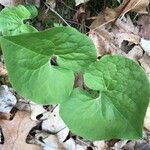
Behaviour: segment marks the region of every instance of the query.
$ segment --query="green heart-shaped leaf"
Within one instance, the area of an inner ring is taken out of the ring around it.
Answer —
[[[26,34],[15,36],[6,37],[2,38],[1,43],[5,61],[11,83],[18,93],[36,102],[41,103],[59,103],[67,99],[71,92],[73,88],[74,82],[74,72],[82,71],[92,62],[96,60],[96,54],[94,46],[88,37],[80,33],[76,30],[72,28],[68,27],[58,27],[42,32]]]
[[[37,30],[33,27],[27,24],[23,24],[25,23],[23,21],[27,19],[31,19],[33,17],[37,16],[38,13],[36,7],[32,5],[28,5],[22,6],[24,5],[17,5],[19,6],[8,7],[4,8],[0,13],[0,31],[2,34],[3,35],[16,35],[21,33],[25,33],[36,32]]]
[[[145,115],[146,109],[148,105],[150,96],[150,85],[146,75],[141,67],[131,60],[121,56],[105,56],[89,66],[84,75],[84,81],[87,86],[92,89],[90,93],[77,88],[72,93],[69,100],[64,102],[60,106],[60,113],[64,121],[71,130],[74,133],[85,138],[93,140],[110,139],[115,138],[134,139],[142,137],[143,120]]]

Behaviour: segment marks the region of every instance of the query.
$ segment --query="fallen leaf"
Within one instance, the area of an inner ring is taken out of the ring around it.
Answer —
[[[42,146],[43,150],[79,150],[74,148],[76,148],[76,144],[74,140],[71,138],[66,141],[62,142],[59,141],[57,134],[53,134],[49,132],[41,130],[33,130],[35,131],[31,131],[29,132],[34,132],[34,134],[32,137],[32,133],[29,133],[28,137],[29,135],[28,139],[27,137],[29,143],[41,144],[40,145]]]
[[[137,22],[136,22],[139,27],[139,35],[145,39],[150,40],[150,15],[142,15],[138,18]]]
[[[71,148],[71,150],[75,150],[76,146],[75,141],[71,138],[64,143],[64,146],[67,150],[67,148]]]
[[[148,53],[149,56],[150,54],[150,40],[147,40],[143,38],[141,38],[140,44],[144,51]]]
[[[45,143],[42,144],[43,150],[64,150],[64,147],[63,146],[59,141],[56,135],[49,135],[48,138],[44,139],[43,142]]]
[[[123,149],[131,150],[135,150],[136,141],[129,141],[131,142],[127,142],[126,145],[123,146]],[[120,150],[120,149],[119,148],[119,150]]]
[[[24,0],[0,0],[0,4],[2,4],[4,6],[11,6],[24,3]]]
[[[37,116],[45,112],[45,110],[42,105],[33,103],[30,103],[31,113],[31,119],[36,121],[37,120]]]
[[[133,141],[135,140],[131,141],[128,141],[124,147],[123,145],[123,149],[128,150],[150,150],[148,149],[141,149],[146,146],[148,142],[145,140],[139,140]],[[120,150],[119,148],[118,150]]]
[[[97,54],[97,57],[101,56],[108,53],[112,51],[111,45],[112,44],[107,41],[111,39],[112,39],[113,35],[111,33],[107,32],[108,31],[104,29],[98,30],[99,29],[95,30],[91,30],[89,34],[89,36],[92,40],[95,46],[97,51],[96,50]],[[112,50],[114,51],[117,49],[115,48]],[[103,36],[104,35],[106,36]]]
[[[95,21],[90,25],[91,29],[98,28],[98,27],[106,24],[110,22],[115,20],[117,18],[132,10],[144,13],[146,12],[146,6],[150,5],[149,4],[149,0],[123,0],[122,4],[121,5],[117,7],[112,9],[107,7],[104,11],[97,16]]]
[[[81,5],[77,11],[76,12],[74,16],[73,15],[73,20],[79,23],[81,23],[81,22],[85,16],[86,15],[86,11],[84,6]]]
[[[150,56],[145,53],[141,59],[138,61],[140,62],[142,67],[143,67],[145,71],[149,76],[149,80],[150,78]]]
[[[138,34],[137,29],[133,24],[129,16],[126,17],[128,18],[123,17],[118,19],[113,27],[111,27],[111,23],[109,23],[94,30],[91,30],[89,34],[90,37],[95,45],[95,46],[97,50],[97,55],[98,57],[106,54],[120,54],[137,61],[143,56],[143,50],[139,44],[140,42],[140,37]]]
[[[90,0],[75,0],[75,5],[77,6],[84,3],[88,2]]]
[[[2,129],[4,136],[4,144],[0,145],[0,150],[33,150],[41,150],[41,149],[38,145],[34,145],[28,144],[26,142],[26,138],[29,132],[36,124],[36,122],[31,120],[30,117],[29,113],[22,111],[18,111],[13,119],[14,120],[0,120],[0,125]]]
[[[59,106],[58,106],[51,112],[47,112],[47,115],[46,113],[43,115],[46,115],[41,118],[42,120],[45,119],[42,124],[42,128],[43,130],[51,132],[56,134],[58,138],[59,142],[63,142],[66,138],[69,133],[69,129],[68,129],[63,121],[60,117],[59,112]]]
[[[120,141],[116,143],[115,142],[114,149],[115,150],[120,150],[127,144],[128,140],[122,140]]]
[[[105,141],[97,141],[93,142],[94,145],[95,146],[95,150],[108,150],[108,147]]]
[[[30,101],[27,100],[22,98],[23,97],[19,98],[21,97],[18,97],[18,100],[15,106],[18,110],[22,111],[31,112],[32,114],[31,110],[32,112],[31,107]]]
[[[6,77],[7,75],[7,71],[3,63],[1,61],[0,64],[0,77]]]
[[[49,137],[44,140],[43,140],[45,144],[41,144],[43,145],[43,150],[51,150],[49,149],[54,150],[87,150],[87,147],[86,146],[82,146],[76,143],[75,142],[72,138],[71,138],[65,142],[64,143],[60,143],[58,139],[55,135],[50,135]]]
[[[16,98],[10,89],[7,85],[2,85],[0,88],[0,112],[7,113],[9,113],[15,104],[16,104],[17,100]]]
[[[146,143],[148,144],[146,144],[143,146],[142,146],[140,150],[149,150],[150,148],[150,144]]]
[[[68,140],[67,138],[69,134],[69,130],[66,126],[61,118],[60,119],[59,112],[59,106],[54,106],[54,108],[49,112],[43,114],[43,115],[44,116],[39,119],[43,120],[42,125],[42,130],[51,134],[46,138],[43,138],[43,142],[45,142],[40,144],[43,146],[43,150],[47,150],[51,149],[56,150],[86,150],[87,148],[87,146],[76,143],[74,139],[70,137]]]
[[[127,56],[132,59],[136,61],[137,61],[142,58],[143,54],[143,51],[140,46],[137,45],[133,47],[132,50],[129,51]]]
[[[119,10],[119,7],[121,11],[123,9],[122,13],[120,14],[122,15],[132,10],[137,11],[141,13],[143,13],[147,12],[146,9],[146,8],[149,4],[149,0],[124,0],[122,4],[118,7]]]

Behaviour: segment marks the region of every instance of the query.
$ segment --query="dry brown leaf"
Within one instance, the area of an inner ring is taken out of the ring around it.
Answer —
[[[137,21],[137,25],[139,26],[139,35],[145,39],[150,40],[150,15],[142,15],[142,17],[141,15]]]
[[[28,144],[26,142],[26,138],[28,134],[32,127],[34,127],[36,124],[36,122],[31,120],[30,117],[29,113],[28,113],[24,111],[18,111],[13,119],[14,120],[0,120],[0,125],[2,129],[2,131],[4,135],[4,144],[0,145],[0,150],[41,150],[41,149],[38,145],[34,145]]]
[[[24,3],[24,0],[0,0],[0,4],[1,4],[5,6],[11,6]]]
[[[91,24],[91,29],[93,29],[105,24],[106,24],[114,20],[120,16],[121,16],[130,11],[133,10],[144,13],[146,12],[146,8],[149,4],[149,0],[124,0],[122,4],[119,7],[111,9],[112,8],[107,8],[98,16],[97,17],[95,21]]]
[[[109,8],[107,8],[101,13],[100,13],[92,23],[90,27],[92,29],[94,29],[106,24],[112,21],[116,18],[119,13],[117,10]]]
[[[116,22],[116,24],[112,27],[111,27],[111,23],[109,23],[94,30],[91,30],[89,34],[90,37],[94,43],[96,47],[97,51],[97,56],[101,56],[107,54],[120,54],[128,57],[136,61],[138,61],[143,55],[143,50],[139,44],[140,40],[140,36],[136,34],[138,34],[137,30],[134,26],[130,18],[130,17],[125,18],[124,16],[122,19],[120,17]],[[131,29],[130,27],[131,25]],[[109,29],[111,28],[111,30]]]
[[[13,114],[10,113],[0,112],[0,120],[3,120],[1,119],[6,120],[10,120],[11,119],[11,115]]]
[[[7,76],[7,71],[3,63],[1,61],[0,64],[0,77],[4,77]]]
[[[143,13],[147,12],[146,11],[146,7],[149,5],[149,0],[124,0],[123,2],[118,8],[120,7],[120,11],[123,7],[124,8],[121,14],[123,14],[127,13],[127,12],[132,10],[137,11]]]
[[[77,8],[77,10],[73,17],[73,20],[79,23],[81,23],[81,22],[85,16],[86,15],[86,11],[84,6],[83,8],[82,4],[79,8],[78,10]]]

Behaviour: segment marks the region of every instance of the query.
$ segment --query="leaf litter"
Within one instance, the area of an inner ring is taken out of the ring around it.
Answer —
[[[90,148],[96,150],[107,150],[111,149],[118,150],[125,149],[130,150],[134,149],[139,150],[149,150],[150,130],[150,114],[150,106],[148,108],[144,123],[145,129],[143,136],[143,140],[132,141],[124,140],[120,140],[109,147],[110,141],[96,141],[92,143],[74,135],[70,135],[69,129],[65,125],[59,115],[59,106],[47,106],[51,109],[46,110],[43,106],[28,102],[23,99],[19,99],[18,102],[16,97],[8,87],[3,85],[0,91],[1,92],[0,96],[5,95],[6,98],[2,98],[7,106],[0,106],[0,110],[4,113],[9,114],[13,107],[22,110],[17,112],[12,120],[8,120],[11,118],[0,118],[0,138],[0,143],[3,139],[3,144],[0,145],[0,149],[5,150],[13,150],[12,149],[16,150],[23,147],[26,149],[42,149],[46,150],[50,149],[55,150],[82,150]],[[102,56],[106,54],[121,54],[132,59],[141,65],[145,69],[146,73],[150,76],[150,64],[149,43],[150,38],[149,31],[149,25],[148,21],[150,18],[148,15],[141,15],[135,25],[131,20],[129,16],[124,14],[131,10],[135,10],[141,13],[146,13],[145,7],[149,4],[149,0],[140,1],[130,0],[124,0],[122,4],[118,7],[114,9],[106,8],[100,15],[96,17],[96,20],[92,23],[91,28],[89,35],[93,41],[97,49],[97,56]],[[0,76],[4,76],[8,74],[2,62],[0,66]],[[28,142],[33,141],[28,145],[25,140],[27,137],[31,137],[31,130],[32,132],[32,140],[29,138]],[[11,99],[9,105],[7,100],[8,98]],[[81,0],[79,3],[83,3]],[[35,128],[36,125],[38,129]],[[10,138],[12,136],[15,138]],[[22,111],[25,110],[26,112]]]
[[[24,150],[28,149],[35,150],[40,150],[40,147],[37,145],[35,145],[27,144],[25,140],[26,140],[26,136],[27,136],[29,131],[30,131],[32,127],[36,125],[36,122],[31,120],[30,118],[30,114],[26,112],[20,111],[18,111],[15,115],[15,117],[11,120],[0,120],[0,126],[1,126],[4,137],[4,144],[0,145],[0,149],[3,150],[20,150],[20,149]]]

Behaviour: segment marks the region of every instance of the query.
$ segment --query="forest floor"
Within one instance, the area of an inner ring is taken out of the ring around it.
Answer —
[[[149,0],[124,0],[121,2],[114,0],[110,1],[106,0],[42,0],[26,0],[25,2],[22,0],[0,0],[1,5],[1,9],[12,5],[28,3],[32,3],[37,6],[39,13],[37,17],[29,22],[40,31],[59,25],[68,25],[75,28],[79,31],[86,34],[91,38],[97,49],[97,56],[100,57],[107,54],[113,55],[114,54],[119,54],[127,57],[133,60],[143,68],[150,80],[150,19]],[[4,63],[2,51],[0,54],[0,85],[1,83],[0,92],[0,150],[150,150],[150,105],[148,108],[144,121],[143,138],[136,140],[130,140],[114,139],[102,141],[90,141],[78,136],[74,134],[67,128],[59,115],[59,106],[55,105],[40,105],[32,102],[18,95],[9,82],[7,71]]]

